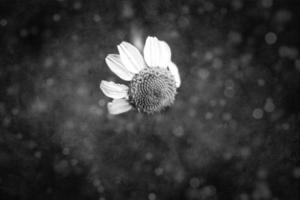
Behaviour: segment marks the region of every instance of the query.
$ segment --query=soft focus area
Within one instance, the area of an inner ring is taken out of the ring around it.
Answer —
[[[299,200],[300,173],[299,154],[300,109],[299,4],[298,0],[158,0],[27,0],[0,0],[0,199],[43,200],[84,200],[236,200]],[[144,115],[134,111],[114,116],[108,114],[106,105],[110,100],[99,90],[100,80],[110,80],[127,84],[110,71],[105,62],[106,54],[117,53],[117,45],[123,41],[131,42],[141,50],[148,35],[155,36],[169,44],[172,51],[172,59],[178,66],[182,81],[174,105],[164,112],[152,115]]]

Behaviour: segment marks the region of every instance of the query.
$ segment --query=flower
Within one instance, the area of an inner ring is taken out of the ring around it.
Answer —
[[[171,51],[169,46],[166,42],[158,40],[156,37],[151,37],[147,37],[143,52],[145,58],[143,58],[138,49],[129,43],[124,41],[117,46],[119,54],[109,54],[105,59],[106,62],[111,71],[125,81],[130,81],[129,85],[120,84],[109,81],[102,80],[100,84],[100,88],[105,95],[113,99],[112,102],[108,102],[108,110],[110,114],[118,114],[126,112],[134,108],[141,112],[149,114],[151,113],[158,112],[173,104],[175,97],[177,88],[180,86],[181,82],[177,66],[171,61]]]

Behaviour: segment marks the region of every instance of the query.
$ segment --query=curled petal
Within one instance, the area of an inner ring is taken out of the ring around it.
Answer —
[[[119,50],[121,60],[125,67],[131,72],[136,74],[137,73],[145,67],[145,63],[143,58],[138,49],[129,43],[125,42],[123,42],[119,45],[118,46],[118,52]]]
[[[171,62],[170,62],[168,66],[168,68],[174,77],[175,79],[177,89],[179,86],[180,88],[181,82],[180,75],[178,69],[178,68],[175,63]]]
[[[128,111],[131,110],[132,106],[129,104],[127,100],[123,99],[115,99],[111,102],[107,104],[109,113],[115,115],[123,113]]]
[[[100,84],[100,88],[105,95],[111,98],[117,99],[126,98],[128,97],[128,87],[125,85],[121,84],[117,84],[113,82],[110,82],[102,80]]]
[[[171,61],[171,51],[169,46],[166,42],[158,40],[156,37],[151,37],[149,36],[146,40],[145,46],[144,49],[144,57],[146,62],[148,66],[153,67],[167,67],[168,65]]]
[[[128,81],[132,80],[134,73],[133,73],[126,68],[122,63],[119,55],[115,54],[109,54],[105,59],[106,62],[111,71],[113,72],[122,79]]]

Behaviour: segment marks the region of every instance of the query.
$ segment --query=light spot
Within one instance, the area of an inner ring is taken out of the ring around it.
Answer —
[[[134,11],[130,2],[128,1],[124,1],[122,11],[122,16],[125,18],[130,18],[134,16]]]
[[[207,80],[208,76],[209,78],[210,72],[206,69],[199,69],[198,72],[198,77],[199,75],[200,79],[205,80]]]
[[[224,91],[224,96],[226,96],[228,98],[233,98],[235,94],[235,90],[232,88],[226,88]]]
[[[7,20],[3,18],[3,19],[0,20],[0,25],[2,26],[6,26],[8,24]]]
[[[45,69],[46,68],[47,68],[51,67],[54,63],[54,59],[51,57],[47,57],[44,62]]]
[[[100,107],[104,107],[106,104],[105,100],[104,99],[100,99],[98,102],[98,104]]]
[[[300,179],[298,178],[300,178],[300,167],[296,167],[295,169],[294,167],[293,174],[294,178]]]
[[[211,197],[214,197],[216,194],[216,188],[213,186],[206,186],[201,189],[201,193],[202,199],[216,199]]]
[[[224,99],[220,99],[219,102],[220,106],[225,106],[226,104],[226,100]]]
[[[159,167],[155,169],[155,174],[158,176],[162,175],[164,171],[163,168]]]
[[[212,66],[214,69],[221,69],[223,65],[223,61],[219,58],[215,58],[213,61]]]
[[[209,12],[214,10],[215,8],[214,4],[208,1],[204,1],[204,9]]]
[[[272,32],[268,32],[265,36],[265,40],[267,44],[271,45],[275,43],[276,43],[277,39],[277,35],[276,34]]]
[[[238,10],[242,9],[243,5],[243,1],[239,0],[233,0],[231,3],[232,6],[234,10]]]
[[[290,10],[289,10],[284,9],[280,10],[275,14],[275,18],[276,22],[281,24],[286,23],[292,19],[292,14]]]
[[[209,106],[215,107],[217,105],[217,101],[213,99],[211,100],[210,100],[209,104],[211,105]]]
[[[33,105],[32,103],[31,107],[33,113],[44,112],[48,109],[48,106],[46,102],[41,100],[38,98],[33,102]]]
[[[197,11],[198,14],[201,15],[204,13],[204,10],[202,6],[198,8]]]
[[[13,108],[11,112],[12,112],[13,115],[18,115],[19,111],[19,109],[17,108]]]
[[[298,57],[299,53],[297,49],[293,47],[283,46],[282,45],[279,49],[279,55],[284,58],[295,59]]]
[[[11,85],[6,89],[7,95],[12,96],[17,95],[19,91],[19,86],[15,84],[13,85]]]
[[[33,149],[37,147],[37,143],[32,140],[31,140],[27,142],[27,146],[29,149]]]
[[[82,6],[81,2],[76,2],[73,4],[73,8],[76,10],[78,10],[82,8]]]
[[[209,120],[213,118],[213,113],[211,112],[206,112],[205,115],[205,119]]]
[[[42,152],[38,151],[37,150],[34,154],[35,157],[39,159],[42,157]]]
[[[70,149],[66,147],[64,148],[62,153],[65,155],[69,155],[70,153]]]
[[[54,82],[54,79],[53,78],[49,78],[46,80],[46,84],[48,88],[49,87],[53,86]]]
[[[96,23],[101,21],[101,19],[100,15],[96,14],[93,16],[93,21],[96,22]]]
[[[103,193],[104,191],[104,187],[101,185],[100,184],[97,188],[97,190],[99,193]]]
[[[90,113],[94,115],[101,116],[103,114],[103,110],[102,109],[95,105],[91,105],[89,108],[89,113]]]
[[[229,113],[225,113],[222,115],[222,119],[225,121],[228,121],[232,119],[232,115]]]
[[[195,117],[197,113],[195,109],[189,109],[188,112],[188,116],[191,117]]]
[[[83,97],[88,95],[88,91],[86,87],[84,86],[79,86],[79,87],[76,92],[78,96],[79,96]]]
[[[259,79],[258,78],[257,83],[259,86],[264,86],[265,84],[265,80],[263,79]]]
[[[190,8],[189,7],[185,5],[184,7],[183,5],[181,9],[182,13],[183,14],[189,14],[190,12]]]
[[[154,193],[150,193],[148,196],[148,199],[151,200],[156,200],[156,195]]]
[[[247,53],[243,54],[240,58],[241,65],[247,66],[246,65],[250,64],[251,60],[253,59],[253,55],[249,53]]]
[[[242,37],[240,33],[239,32],[231,31],[230,31],[228,35],[228,38],[231,43],[236,44],[240,43],[242,41]]]
[[[234,155],[230,152],[227,152],[223,153],[223,156],[224,160],[231,160],[233,156]]]
[[[101,181],[97,178],[93,181],[93,185],[96,187],[100,186],[101,185]]]
[[[69,120],[65,122],[64,126],[65,128],[71,130],[69,129],[74,129],[75,127],[75,123],[71,120]]]
[[[183,180],[184,182],[185,176],[185,175],[184,171],[180,170],[178,170],[175,174],[174,179],[176,182],[181,183]]]
[[[241,157],[246,158],[250,156],[251,152],[250,148],[248,147],[244,147],[240,149],[240,153]]]
[[[73,34],[71,37],[74,42],[77,42],[79,40],[79,36],[77,34]]]
[[[74,166],[76,166],[78,164],[78,160],[76,159],[72,159],[71,161],[71,165]]]
[[[290,129],[290,124],[288,123],[283,123],[282,125],[282,129],[286,131]]]
[[[59,14],[54,14],[53,17],[53,21],[57,22],[60,21],[61,17]]]
[[[68,160],[61,160],[54,164],[54,170],[58,173],[66,175],[69,171],[69,165],[67,161]]]
[[[175,39],[179,37],[179,32],[176,30],[172,30],[170,31],[169,32],[169,37]]]
[[[273,112],[275,108],[275,106],[272,98],[267,98],[264,106],[264,110],[267,112]]]
[[[244,193],[243,193],[239,195],[239,200],[249,200],[250,199],[248,194]]]
[[[257,119],[261,119],[263,116],[263,110],[259,108],[255,108],[257,109],[254,109],[252,114],[253,118]]]
[[[130,35],[132,42],[134,45],[135,46],[141,51],[142,51],[144,46],[143,41],[143,30],[136,24],[132,24],[131,27],[130,31]]]
[[[270,199],[271,195],[271,192],[269,186],[268,187],[267,183],[263,182],[259,182],[257,183],[252,195],[253,199],[257,200],[260,199]]]
[[[193,96],[190,98],[190,102],[193,104],[197,104],[199,101],[199,97],[197,96]]]
[[[261,2],[263,7],[268,8],[272,7],[273,3],[273,0],[262,0],[262,2]]]
[[[191,187],[194,188],[198,188],[200,186],[200,182],[199,178],[195,177],[194,177],[190,179],[190,183],[189,181]]]
[[[61,58],[59,61],[58,65],[62,68],[64,68],[68,63],[68,62],[65,58]]]
[[[176,126],[173,130],[173,134],[177,137],[182,137],[184,134],[184,130],[182,126]]]
[[[204,59],[207,61],[209,61],[213,59],[213,53],[211,52],[206,52],[204,56]]]
[[[153,154],[151,152],[147,152],[145,156],[145,157],[147,160],[151,160],[153,158]]]
[[[262,168],[258,170],[257,173],[257,177],[260,179],[266,179],[268,175],[268,171],[266,169]]]
[[[20,32],[20,36],[23,38],[27,37],[28,35],[28,30],[26,29],[22,29]]]
[[[188,27],[190,25],[190,21],[187,17],[183,16],[181,16],[178,20],[178,26],[183,29]]]
[[[20,133],[19,132],[16,136],[16,138],[20,140],[23,139],[23,135]]]

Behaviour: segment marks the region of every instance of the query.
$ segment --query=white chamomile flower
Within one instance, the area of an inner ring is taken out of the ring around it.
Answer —
[[[151,37],[147,37],[143,52],[144,59],[138,49],[129,43],[123,42],[117,46],[119,54],[109,54],[105,60],[110,70],[122,79],[130,82],[128,86],[102,80],[100,84],[100,88],[105,95],[113,99],[112,102],[108,103],[108,110],[110,114],[119,114],[130,110],[134,108],[141,112],[150,114],[151,113],[158,112],[171,105],[172,105],[175,99],[176,89],[180,86],[181,82],[177,66],[171,61],[171,51],[169,46],[166,42],[158,40],[156,37]]]

